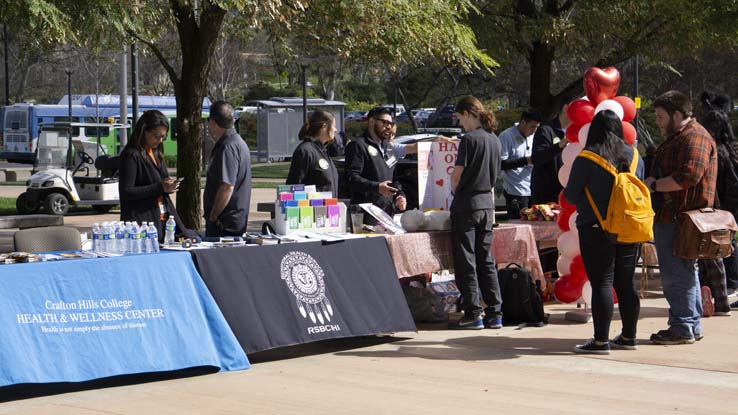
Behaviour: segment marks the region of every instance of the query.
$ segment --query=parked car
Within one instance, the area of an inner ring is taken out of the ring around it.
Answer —
[[[348,111],[344,112],[344,120],[348,121],[350,120],[354,121],[358,121],[362,119],[362,117],[366,114],[365,112],[357,111]]]
[[[437,114],[435,118],[431,123],[430,127],[455,127],[458,121],[453,117],[454,109],[454,105],[447,105]]]

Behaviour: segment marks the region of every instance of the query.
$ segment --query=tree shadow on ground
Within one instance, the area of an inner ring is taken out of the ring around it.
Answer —
[[[337,355],[378,358],[402,358],[413,357],[431,360],[488,361],[515,359],[528,355],[542,356],[571,355],[574,345],[581,343],[582,339],[527,338],[521,337],[493,336],[480,335],[480,336],[451,338],[444,341],[434,342],[408,340],[399,342],[397,350],[365,351],[349,351],[336,353]]]

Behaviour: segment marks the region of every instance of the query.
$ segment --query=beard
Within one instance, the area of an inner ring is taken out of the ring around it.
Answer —
[[[375,136],[383,140],[386,140],[390,138],[391,130],[392,129],[386,129],[382,127],[380,123],[375,123],[373,126],[373,131]]]

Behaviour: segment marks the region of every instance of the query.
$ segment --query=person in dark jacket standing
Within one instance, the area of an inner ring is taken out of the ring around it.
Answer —
[[[557,117],[540,125],[534,136],[532,147],[532,156],[533,167],[531,175],[531,194],[532,204],[541,204],[557,201],[559,194],[563,188],[558,179],[558,171],[562,164],[561,153],[566,145],[565,131],[570,123],[566,112],[569,104],[565,104]]]
[[[636,350],[636,330],[640,309],[640,302],[633,280],[640,244],[629,244],[613,243],[603,230],[587,196],[587,189],[601,215],[607,215],[614,179],[613,175],[589,159],[578,157],[574,160],[565,192],[566,199],[576,206],[578,214],[576,222],[581,253],[587,275],[592,287],[592,314],[594,326],[594,338],[574,348],[575,353],[609,354],[611,348]],[[630,171],[635,156],[637,163],[634,173],[642,180],[644,176],[644,164],[634,148],[626,144],[623,138],[622,123],[616,114],[608,109],[597,113],[591,124],[585,149],[601,156],[620,172]],[[622,325],[622,333],[610,342],[609,337],[610,325],[613,315],[613,286],[619,300],[619,308]]]
[[[486,111],[478,99],[466,95],[455,107],[454,114],[466,132],[461,138],[458,149],[457,158],[451,178],[451,186],[454,197],[450,208],[452,228],[452,241],[455,276],[456,282],[464,301],[464,315],[459,321],[450,323],[448,328],[457,329],[482,329],[486,327],[498,329],[502,327],[501,296],[494,258],[491,251],[493,238],[494,204],[492,191],[500,170],[501,144],[493,132],[496,128],[496,119],[491,111]],[[480,291],[487,308],[483,309],[480,304]]]
[[[174,215],[178,230],[184,229],[178,216],[169,195],[177,192],[179,183],[169,177],[163,157],[162,141],[167,135],[169,128],[169,123],[165,115],[157,110],[150,110],[143,113],[138,120],[128,143],[123,150],[119,158],[120,162],[119,177],[119,189],[121,213],[120,221],[153,222],[157,229],[160,241],[164,238],[163,225],[168,219],[170,215]]]
[[[207,237],[232,236],[240,236],[244,234],[247,228],[251,191],[251,179],[250,152],[248,146],[234,128],[234,111],[232,106],[224,101],[218,101],[211,105],[208,121],[208,128],[213,139],[216,143],[212,151],[207,176],[203,202]]]
[[[299,138],[303,141],[295,150],[292,157],[286,184],[294,184],[315,185],[318,191],[325,192],[332,192],[333,197],[337,197],[338,189],[338,174],[333,162],[328,153],[328,146],[334,139],[336,133],[334,116],[328,112],[318,110],[311,113],[306,123],[299,132]]]
[[[353,139],[346,147],[346,178],[349,184],[351,195],[351,204],[372,203],[391,215],[406,210],[407,200],[400,187],[392,182],[394,169],[399,157],[396,153],[395,147],[391,142],[394,123],[391,110],[385,107],[374,107],[367,115],[368,128],[364,136]],[[375,223],[369,215],[365,215],[365,223]]]

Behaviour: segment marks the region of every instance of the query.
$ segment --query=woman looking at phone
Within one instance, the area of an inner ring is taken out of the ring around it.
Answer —
[[[169,122],[165,115],[157,110],[149,110],[144,112],[138,120],[127,145],[120,154],[119,189],[121,212],[120,221],[153,222],[157,229],[160,242],[164,239],[163,225],[168,219],[170,215],[174,216],[178,230],[185,230],[170,198],[170,194],[177,192],[180,182],[170,177],[163,157],[163,147],[162,142],[169,132]]]

